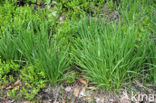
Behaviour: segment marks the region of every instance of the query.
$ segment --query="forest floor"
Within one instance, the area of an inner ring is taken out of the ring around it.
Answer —
[[[2,97],[4,98],[0,98],[0,102],[3,103],[156,103],[156,89],[154,86],[150,85],[149,85],[146,87],[145,87],[138,82],[136,80],[133,84],[133,86],[128,85],[128,82],[127,85],[126,83],[124,88],[121,88],[120,92],[111,92],[103,91],[102,89],[98,89],[94,87],[95,86],[90,87],[87,85],[87,81],[83,79],[78,79],[80,80],[77,80],[73,83],[63,83],[53,88],[49,85],[48,85],[37,94],[33,100],[29,101],[21,98],[20,100],[15,99],[11,99],[9,95],[5,94],[6,95]]]

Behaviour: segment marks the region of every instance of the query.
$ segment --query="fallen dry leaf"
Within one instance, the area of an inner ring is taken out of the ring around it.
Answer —
[[[14,84],[7,87],[6,90],[9,90],[17,86],[21,86],[21,84],[22,84],[20,80],[17,80]]]
[[[85,87],[90,90],[95,90],[97,88],[93,87]]]
[[[3,89],[6,87],[3,85],[0,87]]]
[[[86,100],[88,101],[92,99],[91,97],[83,97],[83,101],[87,101]]]
[[[17,80],[14,84],[14,87],[19,86],[21,86],[22,82],[21,84],[21,80]]]
[[[77,97],[78,97],[80,92],[80,88],[75,88],[74,91],[74,96]]]
[[[31,101],[25,101],[22,103],[34,103]]]
[[[81,83],[86,86],[87,86],[87,82],[85,80],[81,79],[79,80],[80,82]]]
[[[7,87],[6,90],[9,90],[13,88],[11,85]]]

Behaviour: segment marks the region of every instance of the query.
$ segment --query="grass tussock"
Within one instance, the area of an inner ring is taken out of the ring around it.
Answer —
[[[141,39],[138,38],[138,33],[136,29],[135,30],[135,25],[127,26],[122,24],[121,22],[117,23],[114,22],[107,24],[102,19],[98,21],[94,19],[90,18],[89,20],[85,17],[78,25],[79,30],[78,31],[76,35],[76,39],[74,43],[75,49],[73,52],[74,57],[75,55],[76,64],[80,66],[82,71],[86,73],[86,77],[91,81],[92,81],[92,84],[96,84],[101,87],[102,87],[107,90],[111,90],[112,88],[117,89],[123,85],[126,81],[130,83],[132,79],[141,79],[143,82],[147,80],[147,76],[152,78],[154,77],[153,70],[155,71],[155,67],[149,65],[154,63],[156,58],[154,54],[156,53],[156,50],[154,40],[149,39],[149,34],[143,33]],[[151,77],[148,73],[150,72],[152,76]],[[147,73],[145,71],[148,69]]]
[[[49,34],[48,22],[44,21],[43,21],[39,26],[37,22],[31,21],[30,21],[26,29],[21,27],[20,31],[16,34],[11,34],[11,32],[7,31],[5,35],[6,37],[2,39],[0,39],[0,54],[2,57],[2,58],[6,60],[11,59],[21,61],[29,61],[30,63],[37,64],[39,65],[39,69],[40,69],[45,73],[47,78],[51,84],[52,85],[56,85],[62,78],[63,73],[65,72],[68,67],[69,63],[68,62],[68,46],[64,47],[65,48],[60,48],[60,43],[56,41],[56,37],[50,33],[52,33],[51,31]]]

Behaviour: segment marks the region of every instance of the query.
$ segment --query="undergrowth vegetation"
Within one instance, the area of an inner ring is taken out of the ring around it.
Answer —
[[[76,35],[76,39],[74,43],[75,49],[73,52],[74,56],[75,56],[76,64],[82,67],[82,71],[86,72],[86,75],[90,81],[94,82],[93,83],[103,87],[107,90],[111,90],[113,88],[119,89],[119,88],[126,80],[130,81],[136,77],[137,77],[141,78],[143,82],[147,80],[148,76],[152,75],[151,73],[150,75],[146,73],[145,72],[148,67],[149,71],[147,72],[152,73],[154,69],[155,68],[150,66],[150,63],[154,63],[153,58],[155,58],[154,54],[156,53],[154,40],[150,40],[149,38],[149,34],[146,32],[139,34],[142,35],[141,40],[138,40],[138,35],[139,35],[135,27],[135,25],[127,26],[123,24],[120,23],[122,22],[117,23],[111,22],[113,23],[107,23],[107,25],[103,19],[97,21],[93,19],[89,19],[89,23],[87,19],[83,19],[78,26],[78,32],[74,35]],[[152,78],[149,78],[149,80],[153,79],[154,75],[154,73]]]
[[[72,83],[80,76],[76,75],[80,73],[88,80],[89,85],[98,87],[108,91],[115,90],[119,90],[128,82],[130,85],[134,80],[138,81],[144,85],[149,84],[156,85],[156,6],[154,0],[80,0],[4,0],[0,2],[0,76],[1,79],[0,84],[1,96],[6,92],[10,97],[20,99],[21,96],[30,100],[36,96],[38,92],[49,84],[54,86],[65,81]]]
[[[46,86],[46,81],[44,72],[42,72],[37,66],[30,65],[32,64],[27,64],[26,66],[22,66],[22,70],[20,66],[20,65],[12,61],[8,61],[4,62],[4,61],[2,62],[0,58],[0,77],[1,79],[0,84],[1,86],[0,91],[1,89],[0,96],[3,95],[4,95],[5,89],[7,93],[11,98],[21,99],[22,96],[24,96],[24,98],[30,100],[34,98],[38,92]]]

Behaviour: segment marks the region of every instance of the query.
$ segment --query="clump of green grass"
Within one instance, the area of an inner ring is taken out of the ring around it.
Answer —
[[[38,24],[38,22],[32,20],[32,21],[29,22],[26,29],[19,25],[20,26],[20,30],[17,35],[11,34],[8,30],[8,34],[4,34],[8,37],[4,39],[6,40],[3,40],[4,38],[0,40],[1,44],[0,43],[1,47],[0,53],[3,58],[7,59],[20,60],[28,61],[33,64],[39,64],[40,69],[44,72],[47,78],[52,85],[56,85],[62,78],[61,78],[64,72],[65,72],[69,65],[68,60],[68,47],[67,45],[62,48],[60,44],[61,44],[61,41],[57,42],[56,39],[55,35],[52,35],[52,32],[49,31],[48,23],[46,20]],[[8,52],[7,53],[7,54],[4,53]]]
[[[89,20],[85,18],[85,19],[80,22],[78,26],[78,30],[77,34],[75,34],[77,39],[74,43],[75,45],[75,49],[73,53],[75,57],[76,64],[80,66],[82,71],[86,73],[86,77],[94,84],[96,84],[100,87],[102,87],[106,90],[117,89],[122,86],[124,82],[128,81],[129,82],[134,78],[136,79],[140,77],[144,77],[144,74],[141,74],[141,71],[143,71],[146,69],[153,69],[153,68],[147,68],[151,66],[145,66],[145,63],[149,63],[147,62],[154,63],[151,60],[153,53],[148,51],[152,51],[154,52],[155,47],[151,49],[152,46],[154,45],[152,40],[149,40],[149,34],[146,34],[142,35],[142,39],[138,41],[138,33],[136,29],[135,30],[135,25],[128,26],[123,24],[120,22],[116,23],[114,22],[107,24],[102,20],[97,21],[97,20],[90,18]]]
[[[59,49],[58,45],[57,44],[54,40],[51,39],[51,41],[50,45],[47,37],[46,41],[42,42],[44,44],[40,44],[40,47],[37,49],[36,54],[39,65],[40,63],[41,68],[44,72],[48,78],[50,83],[53,85],[57,85],[55,84],[61,81],[63,73],[68,69],[69,64],[67,58],[68,57],[67,50],[65,49]]]
[[[20,58],[20,56],[17,49],[16,48],[16,47],[13,43],[12,39],[12,35],[8,32],[6,32],[6,35],[2,36],[2,38],[0,40],[0,56],[1,56],[3,60],[14,60],[18,58],[19,56]]]
[[[51,38],[49,35],[53,35],[51,34],[48,35],[48,29],[47,25],[43,25],[40,29],[42,30],[39,32],[38,33],[38,39],[37,37],[38,42],[37,42],[35,50],[36,50],[34,54],[35,54],[35,58],[36,60],[39,64],[41,68],[44,72],[48,78],[50,83],[53,85],[57,85],[55,84],[61,81],[63,73],[66,71],[69,66],[68,59],[68,45],[65,46],[67,47],[63,47],[59,44],[61,44],[61,40],[57,42],[56,39],[55,35],[54,34]]]
[[[143,77],[146,78],[146,80],[151,81],[156,83],[156,76],[155,78],[156,72],[155,74],[156,69],[155,64],[156,64],[155,60],[156,60],[155,52],[156,54],[155,45],[156,43],[154,42],[155,40],[156,34],[155,30],[156,24],[155,22],[156,18],[156,12],[155,14],[156,8],[155,1],[153,0],[148,1],[146,0],[137,0],[139,1],[131,0],[125,0],[127,1],[121,0],[120,7],[119,6],[119,11],[121,15],[120,16],[122,19],[124,24],[131,25],[131,24],[135,24],[135,29],[137,30],[138,40],[141,40],[143,36],[144,35],[149,34],[150,38],[150,40],[152,39],[151,46],[149,52],[152,52],[151,55],[152,53],[151,57],[152,61],[147,61],[154,64],[149,64],[152,66],[148,70],[150,73],[147,74],[148,76],[149,77],[145,76]],[[147,71],[146,69],[145,71]]]
[[[3,4],[5,5],[0,5],[1,10],[0,11],[0,18],[4,18],[4,21],[0,20],[0,27],[1,25],[0,32],[0,56],[1,56],[3,60],[7,60],[26,61],[35,65],[36,63],[39,64],[40,69],[44,72],[47,78],[50,82],[53,86],[54,85],[58,82],[61,77],[63,73],[67,68],[68,67],[68,63],[67,56],[68,56],[66,46],[67,48],[67,45],[62,48],[60,44],[60,41],[56,43],[55,35],[52,34],[53,30],[54,30],[53,25],[55,24],[53,19],[54,19],[49,11],[50,10],[44,10],[39,8],[35,11],[33,7],[34,6],[24,5],[23,7],[17,6],[16,2],[7,1]]]

